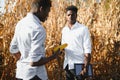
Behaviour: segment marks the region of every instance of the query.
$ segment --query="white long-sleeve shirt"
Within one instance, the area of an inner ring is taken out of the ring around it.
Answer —
[[[65,58],[63,68],[65,68],[67,64],[69,65],[69,69],[74,69],[74,64],[77,63],[84,63],[84,54],[87,53],[91,53],[91,42],[90,35],[89,31],[87,27],[83,25],[78,23],[77,21],[72,27],[71,30],[67,25],[63,28],[62,33],[62,44],[67,43],[68,45],[65,49]]]
[[[45,42],[46,34],[45,30],[41,24],[39,19],[34,15],[32,13],[28,13],[26,17],[21,20],[20,20],[16,26],[14,36],[11,42],[10,47],[10,51],[13,55],[14,54],[20,51],[21,55],[20,59],[17,61],[16,78],[20,78],[24,80],[28,80],[36,75],[43,80],[47,80],[48,79],[45,67],[43,64],[43,66],[35,67],[30,66],[29,62],[35,62],[39,60],[40,60],[40,58],[45,56],[45,48],[44,44]]]

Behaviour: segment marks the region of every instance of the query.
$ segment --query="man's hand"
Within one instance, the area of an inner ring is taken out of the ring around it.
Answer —
[[[17,60],[19,60],[21,56],[20,52],[13,54],[13,57]]]
[[[60,55],[61,52],[59,48],[57,51],[53,52],[53,55],[52,56],[56,58]]]
[[[85,67],[80,73],[80,75],[84,76],[87,72],[87,69]]]
[[[88,66],[90,63],[91,58],[91,54],[89,53],[85,53],[84,58],[85,56],[84,61],[84,67],[80,74],[82,75],[86,75],[88,71]]]

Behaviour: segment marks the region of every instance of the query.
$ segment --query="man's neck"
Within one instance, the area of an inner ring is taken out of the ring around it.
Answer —
[[[72,23],[67,23],[69,28],[71,29],[76,22]]]

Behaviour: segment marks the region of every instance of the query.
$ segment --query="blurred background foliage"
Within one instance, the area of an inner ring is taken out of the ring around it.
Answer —
[[[120,0],[53,0],[51,10],[49,14],[48,20],[44,23],[43,24],[46,29],[47,34],[46,43],[46,56],[50,56],[52,53],[52,47],[59,45],[61,38],[61,31],[65,24],[65,8],[69,5],[76,5],[78,8],[78,16],[77,20],[82,24],[87,25],[90,31],[93,46],[92,53],[92,60],[91,62],[93,66],[93,72],[94,74],[93,79],[96,80],[120,80],[120,4]],[[9,48],[10,43],[14,33],[14,30],[15,26],[19,20],[25,16],[30,9],[30,4],[31,0],[6,0],[5,3],[6,4],[5,9],[5,13],[2,15],[0,15],[0,79],[3,80],[15,80],[15,78],[16,60],[10,55]],[[65,73],[62,67],[64,58],[64,52],[59,58],[46,64],[46,66],[50,80],[65,80]]]

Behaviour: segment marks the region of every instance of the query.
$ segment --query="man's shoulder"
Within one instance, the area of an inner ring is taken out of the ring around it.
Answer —
[[[84,28],[85,26],[86,28],[85,24],[79,23],[81,22],[76,22],[77,25]]]
[[[62,28],[62,32],[66,31],[68,28],[66,25]]]
[[[26,16],[22,18],[18,21],[17,25],[18,24],[20,24],[28,22],[27,21]]]
[[[62,30],[67,29],[67,26],[64,26],[62,29]]]
[[[32,30],[33,31],[39,31],[43,30],[43,26],[40,24],[36,22],[29,18],[25,17],[23,18],[19,21],[18,21],[17,25],[18,27],[23,26],[27,28]]]
[[[87,29],[89,28],[85,25],[78,22],[77,21],[77,26],[78,24],[79,28]]]

